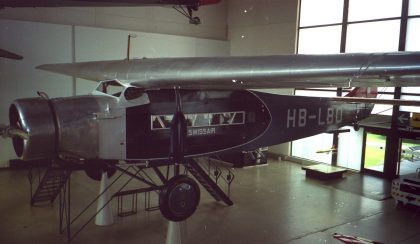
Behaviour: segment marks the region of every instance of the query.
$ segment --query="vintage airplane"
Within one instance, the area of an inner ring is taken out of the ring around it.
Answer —
[[[3,135],[12,137],[13,145],[17,156],[24,160],[59,158],[64,161],[78,162],[87,165],[99,161],[110,166],[123,162],[133,164],[147,161],[149,166],[165,164],[175,165],[179,164],[190,165],[193,158],[237,151],[245,151],[286,142],[338,129],[346,125],[357,126],[359,121],[369,116],[375,103],[420,106],[420,101],[390,100],[375,99],[378,86],[420,86],[420,52],[402,52],[396,53],[321,55],[296,55],[245,57],[142,59],[41,65],[39,69],[100,82],[91,95],[49,99],[46,95],[41,93],[41,97],[15,100],[9,108],[10,126],[3,129]],[[195,181],[185,175],[174,177],[166,183],[160,194],[160,209],[166,218],[176,221],[187,219],[195,210],[199,201],[199,189]],[[355,87],[347,96],[330,98],[278,95],[251,90],[257,88],[305,88],[309,87]]]
[[[199,18],[193,16],[193,11],[197,11],[200,6],[215,4],[219,3],[222,0],[0,0],[0,8],[9,7],[80,7],[100,7],[141,6],[169,6],[175,8],[179,12],[188,18],[192,24],[200,24],[201,22]]]

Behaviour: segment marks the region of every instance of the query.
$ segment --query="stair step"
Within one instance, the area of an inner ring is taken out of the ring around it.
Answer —
[[[41,188],[44,189],[53,189],[58,188],[62,185],[60,184],[43,184]]]
[[[47,195],[45,196],[39,196],[32,201],[36,202],[50,200],[52,199],[52,196]]]
[[[209,193],[213,198],[217,201],[223,200],[227,205],[232,205],[233,203],[230,198],[226,195],[207,173],[201,168],[200,164],[193,160],[191,160],[190,163],[185,165],[185,166],[188,170],[196,179]]]
[[[36,198],[33,200],[33,204],[34,203],[45,201],[51,201],[51,198],[47,197],[49,198],[45,197],[38,197],[40,198]]]
[[[53,202],[58,195],[61,189],[65,184],[68,178],[69,174],[62,169],[50,168],[45,173],[35,193],[32,197],[31,204],[34,204],[40,202],[48,201]]]

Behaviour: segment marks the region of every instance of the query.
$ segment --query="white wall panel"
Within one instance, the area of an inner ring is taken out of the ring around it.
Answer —
[[[324,133],[309,137],[298,140],[293,141],[292,151],[292,155],[311,160],[316,161],[322,162],[327,164],[331,164],[332,153],[317,153],[317,151],[322,150],[330,150],[332,146],[333,138],[331,134]]]
[[[228,35],[230,42],[230,55],[235,56],[292,54],[295,52],[296,30],[298,0],[285,0],[281,1],[275,0],[228,0],[228,19],[229,31]],[[277,154],[289,154],[290,148],[290,143],[286,143],[279,145],[270,147],[270,152]],[[263,91],[267,92],[281,94],[293,94],[293,89],[272,89]]]
[[[235,56],[256,55],[264,55],[287,54],[294,53],[295,44],[296,28],[295,23],[285,23],[283,24],[274,24],[258,26],[245,27],[241,27],[230,29],[231,55]]]
[[[202,24],[197,26],[190,24],[188,19],[170,7],[72,7],[50,8],[7,8],[0,10],[0,18],[31,21],[84,26],[99,27],[117,29],[135,30],[137,31],[189,36],[225,40],[227,31],[226,3],[224,0],[217,5],[203,6],[194,15],[200,17]]]
[[[337,165],[342,167],[349,168],[355,170],[360,170],[361,162],[362,149],[363,139],[363,128],[356,132],[351,126],[342,128],[344,129],[348,129],[352,130],[348,133],[343,133],[339,134],[338,152]]]
[[[0,58],[0,124],[9,124],[8,117],[8,110],[11,103],[15,98],[36,97],[36,91],[45,91],[50,97],[71,96],[72,87],[71,78],[35,69],[36,66],[46,63],[71,62],[71,27],[62,25],[46,24],[4,20],[0,20],[0,48],[15,52],[25,57],[20,61]],[[8,160],[16,157],[12,148],[11,140],[0,138],[0,167],[7,166]]]
[[[202,39],[196,39],[195,44],[195,56],[198,57],[208,57],[215,56],[213,57],[222,56],[229,56],[230,52],[229,42],[225,41],[212,40]]]
[[[297,0],[281,0],[283,1],[275,0],[228,0],[228,18],[229,30],[232,28],[276,24],[290,22],[296,22],[297,16]]]

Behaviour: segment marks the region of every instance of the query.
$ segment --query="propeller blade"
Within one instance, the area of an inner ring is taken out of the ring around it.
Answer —
[[[9,138],[15,137],[19,137],[26,140],[29,139],[29,134],[21,129],[15,128],[13,128],[9,126],[0,126],[0,136],[5,137],[3,138],[11,137]]]

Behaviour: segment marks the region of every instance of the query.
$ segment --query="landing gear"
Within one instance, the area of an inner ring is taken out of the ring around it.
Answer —
[[[175,222],[183,221],[190,217],[195,211],[199,203],[200,197],[200,189],[196,182],[192,179],[185,175],[179,175],[179,164],[185,163],[184,153],[185,155],[185,144],[187,133],[187,122],[181,108],[181,98],[179,89],[175,89],[176,108],[176,112],[175,112],[171,122],[170,133],[170,155],[169,157],[172,164],[175,165],[175,176],[165,183],[165,185],[159,196],[159,208],[163,216],[169,220]]]
[[[190,6],[186,8],[185,8],[182,6],[177,6],[179,7],[174,7],[174,9],[189,19],[189,23],[192,24],[197,25],[201,24],[201,21],[199,17],[193,17],[193,11],[197,11],[198,10],[198,6]]]
[[[185,175],[178,175],[169,180],[165,185],[159,196],[159,207],[161,212],[164,217],[171,221],[177,222],[185,220],[191,216],[195,211],[199,203],[200,199],[200,190],[198,184],[194,180],[189,177]]]
[[[353,123],[353,127],[355,131],[359,131],[360,127],[360,123],[358,121]]]
[[[201,21],[199,17],[190,17],[189,22],[191,24],[197,25],[201,24]]]
[[[92,179],[96,181],[101,181],[103,172],[107,172],[108,178],[112,177],[116,172],[116,169],[108,166],[108,165],[100,161],[89,161],[84,164],[84,170],[87,175]]]

